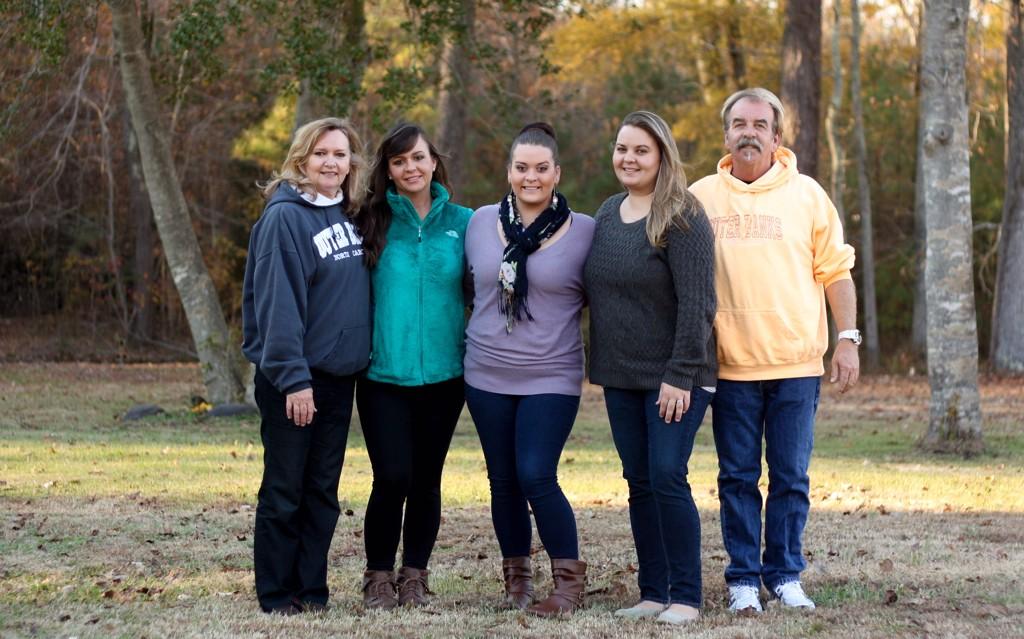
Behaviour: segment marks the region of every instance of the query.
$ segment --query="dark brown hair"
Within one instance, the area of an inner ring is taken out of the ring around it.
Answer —
[[[554,128],[546,122],[534,122],[523,127],[511,144],[509,154],[509,166],[512,162],[512,157],[517,146],[522,144],[542,146],[550,150],[553,157],[554,164],[558,165],[558,147]]]
[[[441,184],[451,196],[452,192],[442,156],[431,142],[421,127],[410,123],[400,123],[391,129],[379,144],[372,163],[365,203],[356,216],[356,224],[363,238],[364,263],[371,268],[377,264],[386,244],[386,237],[392,218],[392,212],[387,199],[387,192],[390,187],[389,161],[394,157],[407,152],[414,147],[420,138],[426,142],[430,155],[436,162],[432,180]]]

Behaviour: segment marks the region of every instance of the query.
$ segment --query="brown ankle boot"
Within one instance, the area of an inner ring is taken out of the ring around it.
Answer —
[[[505,558],[502,563],[507,607],[523,610],[534,602],[534,593],[532,579],[531,560],[529,556]]]
[[[397,575],[398,599],[399,605],[408,606],[424,606],[428,604],[429,600],[426,595],[430,592],[427,583],[429,572],[426,568],[422,570],[402,565]]]
[[[553,590],[547,598],[527,608],[527,612],[540,616],[549,616],[572,613],[582,606],[585,591],[586,573],[587,564],[582,561],[570,559],[551,559]]]
[[[399,603],[396,593],[393,571],[373,570],[365,570],[362,588],[364,606],[368,609],[376,608],[387,609],[396,607]]]

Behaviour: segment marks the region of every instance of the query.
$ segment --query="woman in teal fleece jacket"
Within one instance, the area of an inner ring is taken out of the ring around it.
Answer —
[[[450,202],[444,161],[419,126],[404,123],[391,130],[377,149],[367,201],[356,220],[363,238],[364,256],[371,272],[374,307],[371,364],[357,387],[357,405],[373,472],[373,484],[365,516],[364,535],[367,563],[363,583],[364,604],[372,608],[427,604],[427,565],[440,526],[441,474],[451,439],[463,406],[464,302],[462,285],[464,265],[464,234],[473,211]],[[400,538],[404,541],[402,560],[397,576],[393,566]]]

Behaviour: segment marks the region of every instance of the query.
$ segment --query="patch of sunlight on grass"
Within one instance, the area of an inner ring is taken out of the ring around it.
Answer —
[[[0,431],[0,497],[143,495],[173,502],[196,503],[213,501],[254,502],[262,471],[262,450],[256,418],[205,420],[182,409],[136,422],[112,421],[95,413],[80,420],[35,415],[29,423]],[[848,422],[841,420],[819,420],[810,474],[813,507],[844,511],[860,510],[983,511],[1024,512],[1024,464],[1013,463],[1024,449],[1024,439],[1011,424],[998,423],[990,425],[990,448],[999,452],[968,460],[922,454],[913,446],[925,425],[911,420]],[[627,492],[603,407],[599,402],[585,402],[559,465],[559,480],[573,504],[625,504]],[[443,491],[445,503],[454,506],[487,505],[489,498],[485,464],[473,424],[465,411],[454,436],[445,469]],[[709,415],[698,432],[689,467],[689,479],[698,507],[717,509],[717,462]],[[367,501],[372,478],[359,423],[354,419],[339,493],[345,503],[358,507]],[[762,491],[766,490],[767,472],[762,477]],[[68,412],[59,402],[52,409]]]

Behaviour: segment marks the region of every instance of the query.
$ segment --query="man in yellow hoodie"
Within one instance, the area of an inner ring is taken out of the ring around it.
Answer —
[[[732,610],[761,612],[760,584],[786,607],[813,609],[815,605],[800,586],[800,574],[804,567],[801,540],[809,509],[809,479],[807,473],[813,442],[813,429],[828,338],[826,298],[836,320],[839,340],[832,359],[830,380],[843,393],[857,382],[859,371],[856,295],[850,272],[854,262],[854,249],[845,243],[838,213],[825,192],[813,179],[798,173],[795,153],[779,144],[785,110],[777,96],[763,88],[748,88],[727,98],[721,113],[727,154],[718,164],[717,173],[698,181],[690,188],[704,206],[715,234],[719,380],[713,406],[713,428],[720,468],[718,482],[723,540],[731,561],[725,572]],[[764,517],[764,554],[760,556],[762,495],[759,486],[763,440],[770,479]]]

